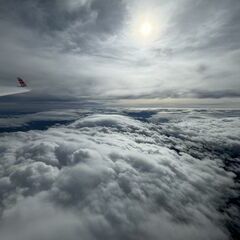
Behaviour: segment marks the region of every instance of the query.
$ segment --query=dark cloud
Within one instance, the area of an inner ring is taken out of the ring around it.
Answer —
[[[237,205],[229,202],[238,196],[237,185],[234,180],[238,173],[239,143],[239,112],[222,110],[191,110],[155,109],[144,122],[128,116],[143,116],[144,112],[125,110],[123,115],[110,110],[111,114],[93,114],[89,112],[84,115],[80,112],[76,121],[68,125],[63,125],[42,131],[6,133],[1,136],[0,152],[1,156],[0,181],[1,188],[0,195],[2,213],[1,218],[1,236],[3,240],[25,239],[76,239],[80,236],[85,239],[191,239],[231,239],[228,224],[239,226],[232,209],[237,209]],[[60,112],[53,112],[49,114],[49,119],[63,117]],[[66,113],[66,118],[76,117],[77,110]],[[225,164],[227,160],[235,163],[229,167]],[[230,232],[237,233],[237,227]]]
[[[67,27],[72,23],[77,20],[79,15],[84,21],[84,12],[81,5],[79,9],[72,12],[68,11],[68,9],[61,7],[61,2],[59,5],[58,1],[33,1],[25,0],[23,1],[9,1],[1,5],[1,15],[9,20],[15,21],[18,23],[22,23],[28,27],[33,28],[37,30],[48,31],[52,30],[55,31],[59,30],[63,30]]]
[[[195,90],[194,92],[193,90],[193,95],[194,93],[197,98],[217,98],[215,99],[222,98],[228,98],[226,97],[239,98],[240,96],[240,92],[235,90],[228,90],[212,91],[203,91]]]
[[[103,0],[99,1],[87,0],[73,0],[67,1],[65,0],[60,2],[55,0],[51,1],[40,0],[34,1],[27,0],[21,1],[11,0],[1,5],[0,12],[3,19],[15,22],[20,25],[23,24],[27,27],[36,31],[40,31],[43,34],[53,34],[56,32],[62,32],[72,28],[75,31],[83,32],[84,36],[88,32],[97,34],[106,33],[111,33],[118,28],[123,19],[125,7],[122,1],[115,1]]]
[[[79,20],[84,22],[84,21],[88,20],[88,8],[87,4],[85,5],[76,6],[76,8],[71,11],[67,8],[67,1],[63,1],[60,4],[59,1],[28,1],[30,0],[18,1],[13,0],[1,5],[1,15],[5,18],[9,20],[15,21],[19,24],[23,24],[30,28],[44,32],[45,31],[59,31],[63,30],[68,27],[76,21]]]

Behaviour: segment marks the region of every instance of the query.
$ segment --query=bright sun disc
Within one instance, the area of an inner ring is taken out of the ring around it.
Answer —
[[[140,13],[133,16],[132,20],[130,23],[129,28],[132,39],[133,40],[135,44],[146,45],[150,45],[154,43],[154,42],[159,36],[160,31],[159,26],[159,19],[153,14],[144,13],[140,12]],[[154,13],[153,10],[152,13]]]
[[[146,37],[151,35],[153,28],[152,30],[152,25],[148,22],[144,22],[140,27],[139,31],[142,36]]]

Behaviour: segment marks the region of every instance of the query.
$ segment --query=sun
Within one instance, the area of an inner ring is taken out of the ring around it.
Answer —
[[[159,35],[159,28],[160,26],[158,18],[153,14],[140,12],[140,13],[133,15],[133,16],[130,22],[129,27],[130,39],[137,45],[141,45],[148,46],[153,45],[156,40],[158,39]]]
[[[142,37],[146,37],[144,38],[151,36],[151,35],[153,31],[153,26],[150,22],[146,21],[142,23],[139,27],[139,32],[141,36],[142,34]]]
[[[144,17],[143,17],[139,19],[138,20],[135,24],[135,40],[143,44],[149,44],[153,42],[156,38],[157,36],[156,31],[157,25],[155,21],[153,21],[153,19],[149,17],[148,18]]]

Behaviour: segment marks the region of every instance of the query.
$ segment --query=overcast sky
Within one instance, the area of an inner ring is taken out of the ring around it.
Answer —
[[[0,0],[0,86],[16,86],[15,79],[18,75],[27,80],[33,90],[27,97],[46,99],[54,97],[60,99],[82,98],[87,99],[101,99],[137,101],[150,101],[157,98],[162,99],[168,98],[177,99],[189,98],[194,99],[220,99],[229,98],[238,101],[240,96],[240,72],[239,68],[240,58],[240,0],[180,0],[176,1],[162,0],[51,0]]]

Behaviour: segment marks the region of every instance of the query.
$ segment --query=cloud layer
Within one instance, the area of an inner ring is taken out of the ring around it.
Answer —
[[[34,97],[45,94],[66,98],[93,98],[98,99],[151,98],[239,98],[239,38],[240,26],[239,13],[240,5],[238,0],[225,1],[221,0],[211,0],[207,4],[203,1],[183,0],[174,3],[165,0],[157,1],[94,0],[48,1],[11,0],[0,3],[0,27],[2,35],[0,42],[1,55],[0,59],[1,85],[11,86],[15,76],[22,75],[29,81],[35,90],[29,97]],[[141,44],[141,38],[131,38],[133,29],[138,28],[133,24],[148,13],[155,22],[157,35],[151,43],[146,46]]]
[[[156,110],[143,112],[128,110],[121,114],[88,114],[65,126],[52,127],[47,130],[9,133],[1,134],[0,148],[1,162],[0,177],[1,236],[2,240],[59,239],[120,239],[230,239],[228,224],[237,225],[237,205],[231,204],[229,200],[238,197],[237,186],[234,180],[238,171],[240,142],[239,135],[239,118],[237,112],[231,111]],[[144,121],[137,120],[144,116]],[[232,161],[228,168],[227,161]]]

